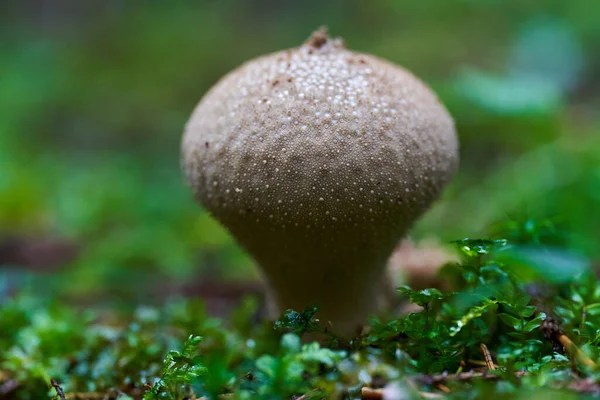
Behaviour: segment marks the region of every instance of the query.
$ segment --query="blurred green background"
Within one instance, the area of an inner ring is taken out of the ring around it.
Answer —
[[[248,281],[258,277],[250,259],[236,246],[226,232],[193,202],[179,171],[179,145],[185,121],[200,98],[219,77],[252,57],[301,44],[318,26],[327,25],[332,35],[343,37],[350,49],[371,53],[407,67],[433,87],[455,118],[461,142],[461,170],[441,201],[414,229],[413,237],[437,237],[444,241],[469,237],[484,237],[519,231],[525,236],[534,220],[565,232],[561,245],[600,260],[600,52],[600,2],[589,0],[507,1],[493,0],[355,1],[292,0],[146,1],[11,0],[3,2],[0,24],[0,295],[24,287],[43,293],[116,299],[151,299],[163,293],[177,292],[191,281]]]

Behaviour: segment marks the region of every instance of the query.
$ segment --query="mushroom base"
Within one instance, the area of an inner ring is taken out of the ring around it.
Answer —
[[[402,228],[365,235],[364,231],[353,229],[332,229],[324,234],[306,235],[305,232],[288,229],[285,233],[265,231],[256,226],[230,224],[232,233],[254,258],[260,266],[270,292],[271,305],[270,309],[272,316],[279,316],[285,309],[303,310],[308,306],[315,305],[320,308],[316,316],[322,324],[336,334],[347,337],[355,336],[366,322],[369,316],[378,313],[388,304],[390,281],[386,272],[387,260],[404,232]]]
[[[355,280],[343,288],[335,287],[335,283],[340,281],[340,277],[325,278],[321,276],[312,278],[309,282],[291,281],[276,290],[267,277],[267,310],[270,317],[276,319],[287,309],[302,311],[308,306],[318,306],[316,317],[320,322],[321,326],[335,334],[344,337],[352,337],[361,333],[367,322],[368,317],[375,315],[390,306],[390,296],[391,282],[389,282],[387,274],[382,273],[365,279]],[[375,270],[382,270],[378,266]]]

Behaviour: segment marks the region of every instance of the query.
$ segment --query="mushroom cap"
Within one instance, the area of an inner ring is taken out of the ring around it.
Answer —
[[[276,302],[284,307],[303,307],[302,302],[354,301],[357,289],[365,293],[368,285],[379,287],[385,263],[397,242],[404,236],[411,225],[437,198],[457,167],[458,145],[452,118],[428,87],[406,70],[376,57],[347,50],[340,39],[331,40],[322,29],[316,32],[300,47],[271,54],[249,61],[222,78],[200,101],[186,126],[182,146],[184,173],[196,197],[211,214],[225,226],[259,263],[272,287]],[[354,294],[347,299],[333,288],[341,285]],[[303,285],[303,294],[287,293]],[[371,303],[362,313],[372,312],[377,307]],[[360,315],[360,306],[353,308]]]

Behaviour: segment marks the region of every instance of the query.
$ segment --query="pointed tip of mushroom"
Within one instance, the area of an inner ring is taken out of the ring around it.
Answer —
[[[328,28],[326,26],[322,26],[313,32],[309,38],[305,41],[305,45],[318,49],[322,48],[328,45],[339,48],[345,48],[344,42],[342,38],[332,38],[329,34]]]
[[[309,38],[307,39],[306,44],[315,48],[320,48],[324,46],[330,39],[329,33],[327,27],[323,25],[313,32]]]

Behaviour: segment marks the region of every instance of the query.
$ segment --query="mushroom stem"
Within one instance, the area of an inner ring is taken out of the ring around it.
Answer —
[[[357,333],[370,315],[375,314],[385,305],[385,294],[381,279],[377,272],[381,271],[385,265],[369,265],[372,269],[372,276],[366,277],[359,275],[353,276],[326,273],[322,274],[315,273],[308,281],[299,279],[303,276],[292,275],[289,280],[284,281],[271,279],[267,279],[271,288],[276,288],[272,295],[274,303],[274,317],[278,316],[283,310],[290,309],[301,311],[308,305],[316,305],[319,309],[316,315],[323,324],[330,327],[331,331],[342,336],[351,337]],[[342,282],[343,286],[337,286]],[[339,265],[334,267],[339,269]]]
[[[360,238],[361,233],[357,231],[353,234],[347,230],[342,230],[346,235],[340,235],[333,229],[322,236],[314,237],[289,230],[285,232],[254,231],[252,235],[247,235],[248,230],[232,228],[232,232],[244,246],[249,253],[254,255],[263,272],[271,291],[270,296],[273,303],[269,305],[272,316],[276,317],[286,309],[302,310],[308,305],[315,305],[319,307],[317,317],[335,333],[344,336],[354,336],[370,315],[375,314],[386,305],[388,292],[387,281],[382,278],[387,265],[387,256],[397,243],[390,239],[386,245],[384,238]],[[360,244],[349,249],[346,241]],[[329,241],[323,241],[322,237],[327,237]],[[382,246],[388,248],[382,252]]]

